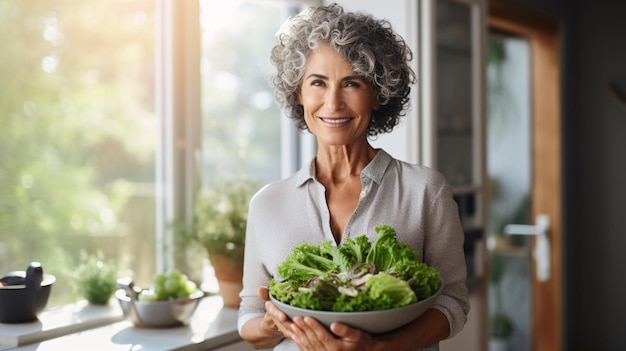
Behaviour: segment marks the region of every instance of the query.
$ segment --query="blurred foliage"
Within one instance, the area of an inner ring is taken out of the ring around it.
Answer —
[[[156,123],[154,112],[153,72],[154,68],[154,2],[150,0],[115,0],[78,2],[71,0],[2,0],[0,4],[0,40],[3,44],[0,56],[0,161],[0,272],[26,267],[29,261],[41,261],[46,272],[57,275],[50,306],[74,300],[66,268],[78,259],[78,249],[100,245],[105,236],[122,236],[132,231],[122,214],[140,188],[137,184],[153,182]],[[151,216],[154,211],[151,207],[145,215]]]
[[[503,35],[491,34],[488,38],[488,43],[487,88],[487,103],[488,107],[486,117],[489,129],[495,131],[493,136],[494,140],[502,140],[499,136],[507,127],[512,121],[520,118],[518,109],[512,107],[516,105],[513,93],[507,83],[505,71],[506,67],[510,64],[510,53],[507,52],[507,41],[509,38]]]
[[[502,282],[503,276],[506,272],[507,261],[508,257],[504,254],[493,252],[490,255],[490,276],[491,294],[490,298],[493,299],[493,305],[490,309],[490,336],[498,338],[505,338],[510,336],[513,331],[513,322],[509,315],[504,311],[503,300],[503,289]]]
[[[219,255],[226,255],[237,261],[241,259],[239,254],[244,246],[248,213],[248,204],[253,195],[260,187],[258,182],[248,179],[222,181],[213,188],[198,195],[195,201],[193,217],[189,226],[182,221],[178,223],[177,231],[177,238],[182,245],[186,246],[194,243],[202,246],[211,257]]]
[[[99,305],[107,305],[113,294],[117,288],[118,266],[114,261],[103,261],[102,253],[90,254],[83,250],[81,253],[80,262],[74,273],[74,280],[75,288],[79,295],[87,300],[90,304]]]
[[[285,3],[248,1],[234,2],[202,0],[202,66],[203,124],[203,184],[206,189],[215,187],[215,183],[227,177],[253,176],[264,182],[278,180],[281,175],[281,111],[273,99],[273,91],[268,82],[271,66],[269,61],[270,51],[275,42],[275,33],[283,20]]]
[[[104,261],[123,259],[137,284],[147,284],[155,274],[155,148],[160,131],[155,111],[155,0],[1,0],[0,5],[0,39],[3,44],[0,54],[0,206],[0,273],[24,268],[32,261],[41,261],[46,272],[57,276],[49,307],[78,299],[71,286],[72,275],[68,269],[80,259],[78,252],[102,250]],[[270,69],[269,56],[275,33],[284,15],[284,2],[240,2],[200,0],[202,31],[201,41],[202,150],[201,170],[205,189],[215,186],[217,179],[251,174],[266,183],[281,176],[280,135],[281,114],[266,79]]]
[[[490,336],[497,338],[506,338],[510,336],[513,332],[513,323],[510,317],[503,313],[498,312],[490,316]]]

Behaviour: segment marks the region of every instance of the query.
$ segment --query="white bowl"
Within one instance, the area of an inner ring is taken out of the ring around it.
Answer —
[[[127,294],[126,289],[118,289],[116,292],[116,297],[123,311],[125,317],[134,323],[136,327],[155,328],[172,327],[188,323],[196,309],[200,301],[205,295],[203,291],[199,290],[188,297],[155,302],[132,300]]]
[[[414,320],[424,313],[434,302],[441,292],[441,287],[435,294],[424,300],[405,306],[393,309],[361,312],[343,312],[321,311],[295,307],[279,301],[269,294],[272,302],[284,313],[291,319],[296,316],[310,316],[316,318],[319,322],[327,327],[334,322],[339,322],[364,331],[371,334],[375,334],[384,333],[398,328],[405,325]]]

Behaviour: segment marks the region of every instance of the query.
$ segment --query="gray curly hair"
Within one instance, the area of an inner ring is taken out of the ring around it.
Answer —
[[[304,110],[298,98],[302,82],[307,58],[312,50],[319,48],[320,43],[328,43],[345,58],[357,75],[373,84],[374,91],[380,105],[380,109],[373,111],[367,134],[371,137],[384,133],[391,132],[405,114],[408,107],[410,87],[415,81],[415,74],[408,64],[412,57],[412,52],[401,37],[393,31],[389,22],[385,20],[378,20],[369,15],[356,12],[344,12],[343,8],[335,3],[328,6],[312,7],[289,19],[283,26],[277,35],[278,43],[272,48],[270,60],[276,70],[271,79],[276,101],[285,109],[288,117],[293,119],[300,130],[308,130],[304,117]]]

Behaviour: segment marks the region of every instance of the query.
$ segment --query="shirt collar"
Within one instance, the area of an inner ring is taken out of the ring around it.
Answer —
[[[386,170],[392,160],[392,157],[382,149],[378,149],[377,154],[363,170],[361,175],[372,179],[375,183],[380,183]],[[304,167],[297,173],[295,187],[299,187],[310,181],[316,181],[315,174],[316,174],[315,163],[315,157],[310,163],[308,167]]]

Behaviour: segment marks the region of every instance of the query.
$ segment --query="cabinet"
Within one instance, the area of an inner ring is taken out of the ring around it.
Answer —
[[[454,186],[475,185],[473,165],[479,161],[475,154],[473,142],[475,135],[474,117],[472,93],[473,89],[472,64],[474,59],[473,54],[471,24],[471,7],[466,4],[450,1],[438,1],[436,10],[435,67],[436,72],[435,81],[436,86],[435,105],[436,133],[437,166],[446,176],[449,182]]]
[[[486,197],[485,144],[485,85],[484,81],[485,43],[485,0],[420,0],[418,12],[419,34],[419,74],[420,79],[419,94],[420,108],[419,112],[420,130],[420,157],[423,164],[441,171],[453,187],[466,237],[465,244],[469,282],[477,281],[482,275],[483,258],[481,252],[486,231],[485,201]]]
[[[420,152],[421,162],[442,172],[453,188],[465,234],[464,246],[468,271],[468,285],[472,307],[464,330],[456,337],[442,343],[441,350],[487,350],[488,316],[485,268],[488,260],[485,247],[487,228],[486,203],[487,195],[486,168],[485,105],[486,95],[485,82],[486,0],[419,0],[419,53],[418,58],[420,82],[419,90]]]

